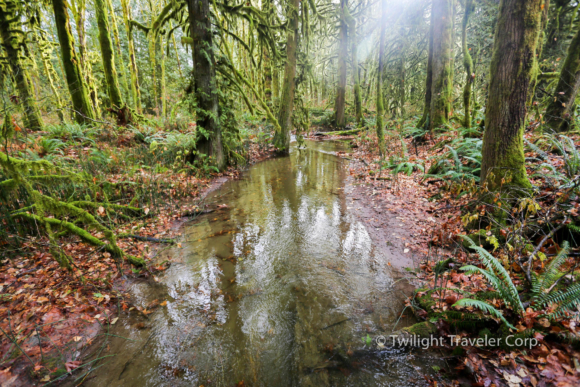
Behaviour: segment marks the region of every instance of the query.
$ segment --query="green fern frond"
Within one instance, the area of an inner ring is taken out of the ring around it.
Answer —
[[[539,293],[543,292],[551,287],[558,278],[561,273],[560,273],[559,269],[566,260],[567,260],[569,251],[569,243],[564,240],[562,248],[555,258],[552,260],[542,275],[539,280]]]
[[[508,322],[499,310],[489,304],[485,302],[472,299],[465,298],[456,302],[453,306],[456,307],[474,307],[479,309],[501,320],[507,326],[512,329],[517,329],[513,325]]]
[[[519,297],[519,294],[508,273],[500,262],[482,247],[476,245],[471,239],[466,236],[462,236],[462,238],[470,243],[470,248],[471,248],[477,251],[480,258],[488,270],[490,272],[494,273],[499,280],[500,285],[496,288],[500,293],[506,302],[508,302],[516,312],[522,312],[524,308]]]

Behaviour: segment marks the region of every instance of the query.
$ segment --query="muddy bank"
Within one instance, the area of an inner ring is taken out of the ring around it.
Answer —
[[[280,386],[421,385],[423,373],[439,362],[436,355],[404,349],[378,348],[373,339],[414,322],[409,314],[399,319],[405,296],[413,290],[393,266],[403,264],[403,256],[376,243],[370,229],[354,214],[360,211],[351,204],[348,162],[335,156],[337,150],[349,150],[339,143],[309,142],[306,150],[293,150],[290,157],[273,159],[253,166],[236,180],[230,180],[207,195],[205,203],[217,211],[202,215],[182,226],[179,243],[158,255],[170,265],[156,284],[134,283],[130,289],[135,305],[111,329],[106,351],[116,357],[92,374],[86,384],[95,386],[162,385],[232,385],[242,381],[249,385]]]

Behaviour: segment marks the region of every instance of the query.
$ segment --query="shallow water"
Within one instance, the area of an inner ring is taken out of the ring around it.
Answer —
[[[160,278],[162,285],[136,284],[131,291],[143,306],[154,299],[167,300],[166,306],[160,307],[145,320],[142,316],[120,319],[110,333],[133,340],[110,337],[108,354],[117,354],[109,362],[94,372],[86,384],[97,386],[233,386],[242,381],[247,386],[415,386],[424,384],[421,373],[437,363],[435,357],[427,352],[402,349],[378,349],[375,344],[367,345],[363,339],[389,334],[403,309],[402,298],[413,289],[390,268],[385,254],[375,247],[366,229],[349,211],[343,191],[347,178],[346,162],[334,155],[335,150],[347,150],[340,142],[307,142],[307,149],[298,151],[293,147],[290,157],[272,159],[253,166],[239,180],[228,181],[205,200],[212,205],[227,204],[227,208],[197,218],[183,229],[182,248],[171,249],[166,254],[174,263]],[[413,322],[404,318],[397,323],[397,329]]]

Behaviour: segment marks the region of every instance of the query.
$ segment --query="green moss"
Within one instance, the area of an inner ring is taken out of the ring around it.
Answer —
[[[99,42],[101,50],[104,73],[108,89],[108,94],[110,99],[111,105],[117,108],[123,108],[123,102],[118,81],[118,76],[115,66],[113,46],[110,38],[108,17],[104,0],[94,0],[98,30]]]
[[[18,25],[20,18],[14,16],[17,8],[17,2],[8,0],[3,6],[0,6],[0,38],[4,51],[6,54],[6,59],[12,71],[16,84],[16,88],[20,98],[23,109],[25,127],[32,130],[42,130],[43,124],[32,90],[32,84],[28,70],[24,65],[20,57],[19,52],[23,48],[27,50],[25,41],[16,34],[14,30],[20,30],[21,26]]]
[[[74,41],[70,25],[69,17],[65,0],[52,0],[56,26],[61,50],[61,57],[68,87],[71,95],[76,121],[80,123],[92,123],[95,117],[91,102],[85,82],[81,74],[80,62],[77,58],[74,46]]]
[[[403,328],[403,331],[410,333],[410,334],[415,335],[422,337],[428,337],[435,333],[436,329],[435,325],[427,321],[423,322],[421,322],[413,325],[409,327]]]

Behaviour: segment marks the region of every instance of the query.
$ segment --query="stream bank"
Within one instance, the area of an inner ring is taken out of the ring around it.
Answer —
[[[339,142],[308,142],[305,150],[293,148],[290,157],[271,159],[253,166],[237,180],[230,180],[208,195],[206,202],[217,210],[183,226],[180,244],[162,253],[159,259],[172,263],[160,278],[157,286],[136,282],[130,289],[140,313],[135,310],[111,327],[107,352],[116,356],[88,378],[85,383],[92,386],[167,385],[275,385],[334,386],[367,385],[422,385],[423,375],[443,366],[440,354],[409,348],[379,347],[374,340],[379,335],[385,336],[414,322],[409,313],[401,317],[405,299],[414,289],[396,268],[411,261],[397,250],[398,244],[388,250],[375,241],[368,229],[354,214],[360,210],[351,206],[348,166],[335,152],[348,150]]]

